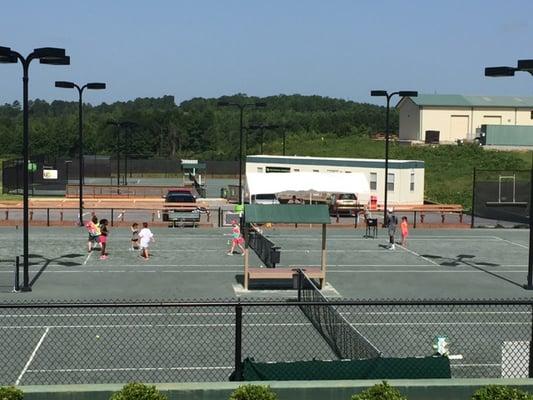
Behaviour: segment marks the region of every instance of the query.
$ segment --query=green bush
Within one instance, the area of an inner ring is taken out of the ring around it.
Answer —
[[[230,395],[229,400],[277,400],[277,395],[272,390],[269,386],[261,385],[241,385]]]
[[[370,388],[352,396],[350,400],[407,400],[407,398],[400,393],[396,388],[392,387],[385,381],[380,384],[377,384]]]
[[[20,389],[13,387],[0,387],[0,400],[22,400],[23,398],[23,393]]]
[[[471,398],[473,400],[533,400],[533,396],[519,389],[508,386],[490,385],[485,387],[478,389]]]
[[[111,396],[110,400],[167,400],[167,397],[158,391],[155,386],[150,386],[140,383],[133,382],[125,385],[121,390],[115,393]]]

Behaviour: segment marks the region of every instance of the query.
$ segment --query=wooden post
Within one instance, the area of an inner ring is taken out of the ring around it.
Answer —
[[[326,281],[327,258],[326,241],[326,224],[322,224],[322,239],[321,260],[321,269],[324,278],[320,280],[321,285],[321,289],[323,287]]]

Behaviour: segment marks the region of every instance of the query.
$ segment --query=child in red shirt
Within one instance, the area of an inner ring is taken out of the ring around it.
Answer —
[[[406,243],[408,235],[408,226],[407,217],[403,215],[402,220],[400,225],[401,231],[401,245],[405,247],[406,247]]]

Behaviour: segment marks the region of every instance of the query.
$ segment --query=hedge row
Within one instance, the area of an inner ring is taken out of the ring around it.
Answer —
[[[509,386],[490,385],[479,389],[473,395],[470,400],[533,400],[533,395]],[[139,383],[129,383],[120,390],[112,395],[110,400],[168,400],[167,397],[157,390],[155,386],[150,386]],[[391,386],[387,382],[383,382],[352,396],[350,400],[409,400],[399,390]],[[261,385],[243,385],[239,387],[230,395],[229,400],[278,400],[276,393],[269,386]],[[23,400],[23,393],[20,389],[13,387],[0,387],[0,400]]]

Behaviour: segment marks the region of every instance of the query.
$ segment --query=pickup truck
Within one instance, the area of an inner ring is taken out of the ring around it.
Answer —
[[[162,220],[170,222],[173,226],[177,226],[180,223],[184,224],[188,222],[193,224],[194,227],[200,220],[201,211],[196,204],[196,199],[191,192],[185,189],[177,189],[173,190],[169,190],[165,197],[164,208],[162,214]]]

